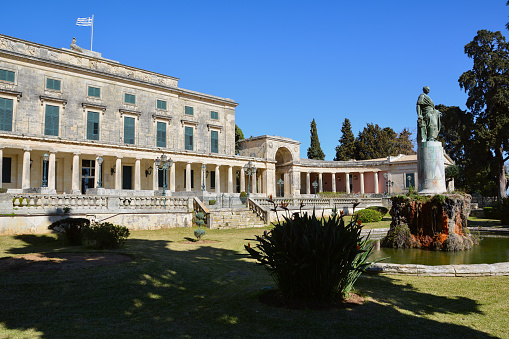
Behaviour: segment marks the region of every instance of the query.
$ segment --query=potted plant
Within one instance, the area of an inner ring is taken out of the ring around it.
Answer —
[[[240,194],[240,199],[242,203],[242,204],[246,204],[247,200],[247,193],[244,191],[243,190]]]

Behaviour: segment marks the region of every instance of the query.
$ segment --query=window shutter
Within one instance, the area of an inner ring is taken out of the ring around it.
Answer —
[[[92,112],[88,111],[87,114],[87,139],[92,140],[99,140],[99,113],[95,112]]]
[[[134,144],[135,142],[135,119],[130,117],[125,117],[124,120],[124,143],[129,144]]]
[[[161,122],[157,122],[157,147],[166,147],[166,123]]]
[[[0,130],[7,131],[12,131],[12,126],[13,106],[13,101],[12,99],[0,98]]]
[[[191,127],[187,127],[186,125],[185,130],[185,150],[193,150],[193,128]]]
[[[211,131],[211,152],[214,153],[218,153],[218,132],[216,131]]]
[[[45,124],[45,135],[49,135],[58,136],[59,124],[59,107],[57,106],[46,105]]]

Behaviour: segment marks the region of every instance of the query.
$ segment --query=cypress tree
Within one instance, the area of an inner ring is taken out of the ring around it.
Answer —
[[[316,124],[315,119],[311,122],[311,143],[309,149],[308,147],[307,155],[308,159],[324,160],[325,156],[325,155],[321,148],[318,136]]]
[[[346,161],[355,158],[355,139],[354,135],[352,131],[350,122],[348,118],[345,118],[341,129],[342,137],[338,140],[340,144],[335,148],[336,152],[336,157],[335,155],[334,161]]]

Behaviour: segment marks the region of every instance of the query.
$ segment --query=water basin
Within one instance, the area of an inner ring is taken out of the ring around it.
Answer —
[[[381,263],[413,264],[417,264],[433,266],[442,265],[479,264],[490,264],[502,262],[509,262],[509,236],[505,235],[500,235],[482,234],[480,245],[474,246],[471,250],[453,252],[435,251],[416,249],[402,249],[382,248],[379,250],[374,250],[369,260],[375,260],[380,258],[389,257]]]

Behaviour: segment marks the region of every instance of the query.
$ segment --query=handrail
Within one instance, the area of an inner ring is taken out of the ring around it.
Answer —
[[[269,212],[266,210],[261,206],[255,200],[251,198],[247,198],[247,208],[254,212],[259,217],[263,220],[265,224],[269,223]]]

